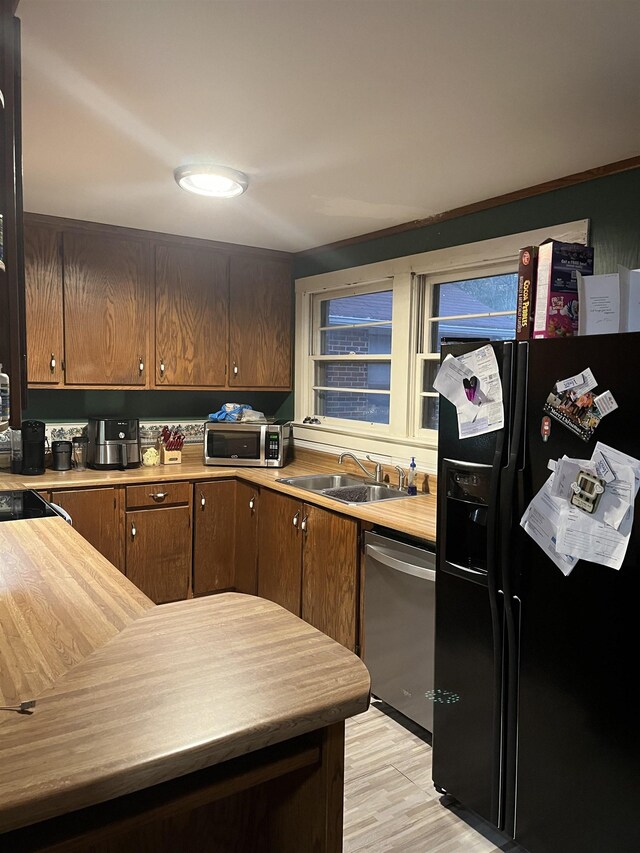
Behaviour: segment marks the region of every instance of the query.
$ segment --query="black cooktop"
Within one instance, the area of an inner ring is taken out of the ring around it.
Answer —
[[[57,516],[58,515],[45,500],[32,490],[13,490],[9,491],[0,491],[0,522],[16,520]]]

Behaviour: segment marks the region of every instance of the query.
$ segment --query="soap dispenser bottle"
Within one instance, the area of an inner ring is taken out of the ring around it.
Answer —
[[[417,495],[416,474],[416,466],[415,459],[416,458],[412,457],[410,462],[407,480],[407,491],[408,495]]]

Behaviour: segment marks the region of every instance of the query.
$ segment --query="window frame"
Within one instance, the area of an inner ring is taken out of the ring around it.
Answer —
[[[432,283],[517,271],[519,250],[524,246],[537,245],[550,238],[566,242],[588,243],[589,219],[571,222],[431,251],[296,279],[295,286],[296,337],[295,348],[295,396],[294,433],[296,445],[330,452],[337,447],[375,454],[392,464],[405,462],[415,448],[421,448],[420,461],[426,470],[435,470],[437,463],[437,431],[418,429],[418,385],[423,378],[418,368],[424,324],[418,318],[431,301],[427,301],[419,277],[424,276]],[[385,282],[381,289],[389,289],[389,281],[393,292],[390,403],[389,426],[349,420],[322,419],[319,425],[304,424],[303,420],[313,409],[313,361],[312,356],[314,300],[364,292],[369,285]]]
[[[422,308],[422,317],[418,318],[420,338],[417,342],[413,372],[412,418],[413,430],[412,435],[423,442],[437,446],[437,430],[422,428],[422,401],[425,397],[438,398],[438,392],[424,392],[423,387],[423,372],[426,361],[439,361],[440,354],[432,348],[431,326],[433,321],[442,317],[432,313],[435,286],[471,278],[481,278],[509,274],[513,274],[513,260],[502,260],[495,262],[489,262],[475,269],[471,277],[467,270],[461,275],[460,270],[453,270],[444,274],[435,273],[425,274],[417,277],[416,286],[423,289],[421,296]],[[478,316],[516,316],[516,308],[512,311],[489,312],[485,315],[454,315],[460,318]]]
[[[308,358],[308,383],[311,389],[310,414],[318,416],[315,412],[316,366],[322,362],[370,362],[377,361],[392,364],[393,358],[393,307],[390,321],[379,322],[379,325],[391,325],[392,333],[392,345],[390,354],[335,355],[331,354],[325,355],[321,353],[322,346],[321,342],[322,332],[326,327],[322,326],[322,304],[325,300],[383,292],[393,291],[393,281],[386,278],[378,281],[365,282],[349,287],[333,289],[328,292],[313,294],[311,304],[311,317],[310,350]],[[361,428],[365,430],[372,428],[376,431],[387,433],[391,425],[371,422],[323,416],[322,423],[339,428]],[[388,393],[391,402],[393,375],[391,375],[390,386]],[[369,389],[362,389],[359,393],[369,393]],[[381,394],[379,390],[374,390],[370,393]],[[343,390],[337,387],[329,390]]]

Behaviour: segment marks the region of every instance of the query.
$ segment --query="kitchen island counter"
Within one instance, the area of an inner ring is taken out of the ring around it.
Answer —
[[[62,520],[54,518],[2,524],[2,548],[9,547],[15,579],[2,575],[0,601],[15,620],[38,599],[41,615],[11,653],[11,637],[3,636],[0,661],[4,673],[7,654],[12,656],[13,686],[7,692],[12,702],[36,698],[33,714],[0,711],[0,834],[0,848],[68,850],[171,849],[178,837],[186,845],[222,831],[243,849],[289,851],[304,843],[307,849],[340,850],[344,719],[368,708],[369,674],[360,660],[338,644],[270,601],[234,593],[154,606]],[[129,597],[129,611],[118,626],[90,645],[68,616],[92,598],[102,601],[103,578],[110,589],[116,582],[123,602]],[[48,644],[73,649],[57,676],[50,671],[39,691],[20,682],[16,672],[48,669]],[[36,548],[32,563],[42,565],[48,549],[50,562],[39,576],[33,570],[18,593],[20,567],[27,540]]]

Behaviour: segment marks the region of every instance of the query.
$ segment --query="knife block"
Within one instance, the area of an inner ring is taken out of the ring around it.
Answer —
[[[181,464],[182,452],[179,450],[168,450],[161,444],[160,453],[160,458],[161,464]]]

